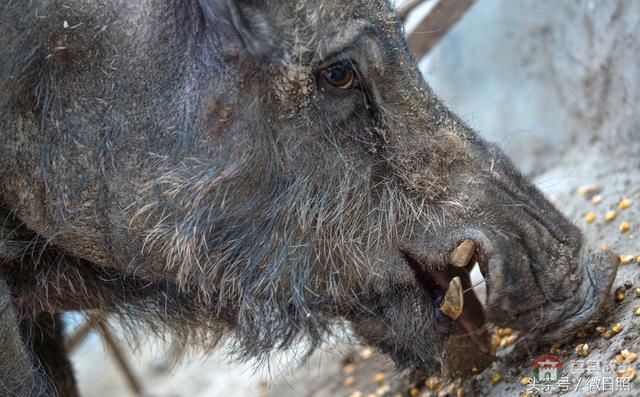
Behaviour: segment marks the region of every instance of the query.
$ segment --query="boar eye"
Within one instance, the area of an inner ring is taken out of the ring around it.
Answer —
[[[347,91],[355,88],[359,88],[358,74],[357,73],[352,66],[344,63],[340,63],[321,70],[319,74],[320,86],[323,91],[328,90],[336,94],[346,93]]]

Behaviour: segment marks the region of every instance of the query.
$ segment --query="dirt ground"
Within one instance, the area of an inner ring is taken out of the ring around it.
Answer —
[[[611,309],[600,324],[605,334],[589,328],[582,336],[552,350],[563,365],[566,379],[548,386],[524,384],[523,377],[534,378],[533,360],[552,351],[550,347],[514,346],[499,350],[501,356],[488,370],[461,384],[465,396],[588,396],[593,395],[640,396],[640,382],[634,374],[640,361],[616,363],[623,350],[640,354],[640,316],[631,312],[640,301],[635,292],[640,282],[640,192],[640,117],[636,114],[640,104],[640,41],[640,3],[628,1],[595,2],[591,1],[562,2],[529,0],[514,2],[480,0],[422,65],[427,79],[449,104],[487,137],[500,143],[513,159],[584,232],[587,246],[597,251],[604,245],[621,255],[635,258],[620,268],[613,290],[629,283],[622,302],[616,302],[612,290]],[[335,342],[320,351],[301,367],[284,364],[256,371],[251,364],[228,363],[223,352],[204,358],[189,358],[169,370],[161,349],[152,342],[129,354],[147,395],[161,397],[248,396],[299,397],[350,396],[354,397],[410,395],[412,386],[417,396],[445,395],[446,388],[439,387],[433,379],[425,386],[424,379],[436,374],[399,374],[385,358],[363,347]],[[72,355],[83,395],[90,397],[130,396],[125,381],[94,335]],[[579,193],[579,187],[592,184],[598,186],[600,199],[593,202]],[[609,222],[604,217],[609,210],[617,210],[617,217]],[[628,209],[618,208],[624,198],[632,201]],[[575,353],[576,345],[586,344],[583,354]],[[596,218],[591,224],[584,218],[592,211]],[[628,222],[629,230],[621,233],[621,223]]]

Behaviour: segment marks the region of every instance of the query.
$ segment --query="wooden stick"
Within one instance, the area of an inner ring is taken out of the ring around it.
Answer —
[[[74,331],[70,336],[66,338],[65,345],[65,349],[69,354],[74,350],[85,340],[89,333],[93,330],[97,323],[103,320],[103,316],[99,315],[91,314],[85,321],[84,323],[74,330]]]
[[[410,12],[412,11],[424,1],[425,0],[405,0],[398,8],[396,14],[397,12],[398,17],[403,21],[405,21]]]
[[[119,345],[103,321],[96,323],[96,327],[102,335],[104,342],[108,347],[116,361],[117,364],[124,375],[130,388],[136,396],[142,396],[142,386],[134,374]]]
[[[407,38],[407,43],[414,58],[418,61],[431,51],[439,41],[464,14],[470,6],[474,4],[475,0],[440,0],[433,8],[429,14],[419,23],[415,30],[410,33]]]

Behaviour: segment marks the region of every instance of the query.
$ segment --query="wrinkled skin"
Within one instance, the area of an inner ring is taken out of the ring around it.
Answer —
[[[538,343],[562,339],[601,313],[617,263],[606,254],[591,255],[582,247],[580,233],[512,165],[498,148],[483,141],[433,95],[409,55],[401,27],[388,3],[378,1],[235,2],[218,0],[70,1],[10,1],[0,12],[0,139],[0,200],[4,222],[2,273],[19,319],[34,313],[89,308],[122,314],[121,319],[162,326],[207,348],[222,334],[234,335],[238,353],[258,357],[306,338],[314,347],[338,320],[345,319],[362,339],[389,354],[401,368],[458,368],[479,352],[483,319],[520,329]],[[485,307],[471,306],[479,327],[475,338],[438,310],[444,289],[436,280],[435,271],[450,275],[449,253],[464,239],[474,240],[489,290]],[[358,84],[349,90],[328,85],[323,71],[337,63],[357,73]],[[13,313],[3,320],[6,329],[15,328]],[[454,354],[457,346],[470,347]]]

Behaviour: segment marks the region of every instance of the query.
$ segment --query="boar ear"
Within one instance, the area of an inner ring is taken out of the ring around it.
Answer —
[[[238,40],[237,44],[246,50],[252,55],[259,57],[266,55],[272,46],[270,38],[273,37],[270,26],[264,14],[258,5],[254,4],[255,2],[243,0],[199,0],[200,5],[209,26],[209,29],[213,29],[216,33],[221,34],[228,40]]]

